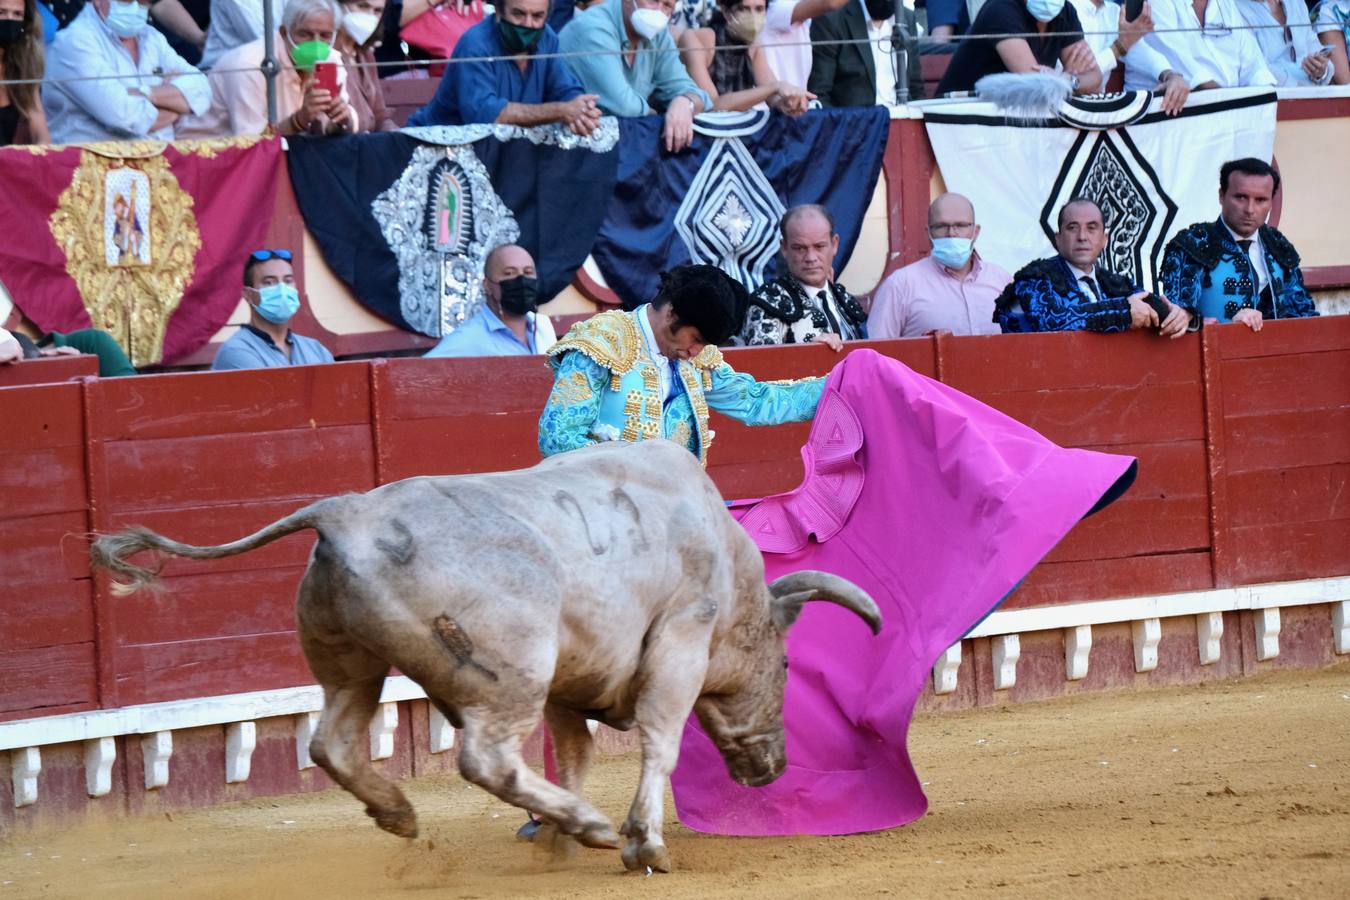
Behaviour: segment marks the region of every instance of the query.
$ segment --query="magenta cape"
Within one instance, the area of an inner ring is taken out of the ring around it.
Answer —
[[[937,657],[985,617],[1083,516],[1120,495],[1134,478],[1135,461],[1128,457],[1060,448],[1031,429],[971,398],[868,349],[851,352],[831,373],[803,454],[806,480],[795,491],[761,500],[732,502],[732,511],[763,551],[768,580],[797,570],[818,569],[844,576],[868,591],[881,608],[885,627],[876,638],[856,615],[827,603],[809,603],[787,638],[789,665],[784,714],[789,764],[785,773],[768,787],[748,788],[733,783],[718,752],[691,716],[672,781],[680,822],[698,831],[733,835],[842,834],[896,827],[921,817],[928,805],[907,751],[907,732],[913,710]]]

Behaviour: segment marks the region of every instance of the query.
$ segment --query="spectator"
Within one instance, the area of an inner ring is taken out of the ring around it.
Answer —
[[[1166,58],[1168,68],[1181,74],[1194,89],[1248,86],[1273,85],[1277,82],[1265,62],[1260,46],[1235,4],[1249,0],[1207,0],[1200,15],[1190,0],[1150,0],[1155,32],[1144,37],[1142,42]],[[1126,58],[1126,89],[1150,89],[1156,82],[1156,74],[1141,64],[1146,57]]]
[[[334,361],[333,356],[319,341],[295,333],[287,326],[300,307],[292,266],[292,254],[288,249],[254,251],[245,263],[243,277],[245,298],[250,308],[250,320],[220,346],[212,366],[212,370],[247,369],[330,363]]]
[[[894,0],[851,0],[841,8],[813,20],[809,31],[814,45],[808,88],[825,107],[843,107],[896,104],[896,49],[892,45],[892,34],[897,8],[903,16],[902,26],[912,32],[916,26],[915,12],[902,5],[897,7]],[[910,100],[918,100],[924,97],[919,57],[917,51],[908,54],[907,73]]]
[[[559,57],[559,39],[547,24],[549,0],[499,0],[502,12],[488,17],[465,32],[455,47],[452,58],[511,57],[449,64],[431,103],[409,117],[408,125],[457,125],[479,123],[496,123],[532,126],[559,122],[577,135],[589,135],[599,123],[600,112],[595,95],[585,93],[579,80]]]
[[[148,1],[91,0],[69,26],[61,30],[51,45],[46,88],[42,95],[52,140],[60,144],[132,138],[172,140],[179,117],[205,112],[210,102],[210,89],[204,77],[169,47],[163,35],[147,26]]]
[[[17,339],[7,330],[0,328],[0,365],[13,363],[24,359],[24,351]]]
[[[1093,93],[1101,88],[1101,71],[1082,33],[1082,27],[1075,9],[1064,0],[988,0],[976,16],[968,36],[957,48],[937,90],[938,95],[973,91],[977,81],[987,75],[1005,72],[1020,73],[1052,70],[1058,62],[1078,93]],[[978,35],[1039,34],[1034,38],[1011,37],[982,39]]]
[[[172,48],[191,64],[199,67],[206,36],[203,27],[198,21],[197,15],[202,15],[201,22],[206,23],[206,0],[151,0],[150,11],[154,26],[164,35]]]
[[[864,339],[866,314],[854,297],[833,279],[833,262],[839,243],[832,216],[824,206],[809,204],[789,208],[780,221],[783,254],[789,273],[762,285],[750,296],[745,322],[735,343],[749,346],[818,342],[838,351],[842,340]]]
[[[1128,19],[1124,8],[1113,0],[1072,0],[1084,32],[1085,39],[1093,53],[1101,73],[1102,85],[1106,83],[1119,61],[1130,55],[1131,63],[1146,75],[1150,74],[1157,80],[1153,90],[1163,90],[1162,108],[1165,113],[1175,116],[1182,110],[1189,95],[1190,85],[1180,73],[1171,69],[1168,61],[1150,46],[1141,42],[1142,38],[1154,29],[1150,5],[1145,1],[1139,14],[1133,21]]]
[[[36,81],[42,79],[44,54],[43,31],[36,0],[0,0],[0,81]],[[15,143],[21,125],[25,126],[28,143],[46,144],[51,142],[38,84],[0,84],[0,147]]]
[[[707,27],[717,8],[716,0],[676,0],[671,16],[670,27],[674,36],[680,36],[684,31]]]
[[[757,40],[764,28],[766,0],[719,0],[718,11],[711,17],[708,27],[683,31],[678,40],[682,59],[696,84],[710,96],[717,110],[741,111],[763,104],[790,115],[800,115],[813,97],[800,86],[776,79]]]
[[[398,125],[388,111],[380,84],[373,49],[382,39],[381,26],[386,0],[340,0],[343,13],[335,47],[341,55],[346,68],[349,102],[355,113],[359,131],[397,131]]]
[[[841,8],[854,0],[770,0],[759,42],[762,54],[775,78],[793,85],[808,85],[812,66],[811,27],[814,19]]]
[[[278,30],[270,38],[279,69],[276,81],[277,122],[274,129],[281,134],[336,134],[357,131],[360,123],[347,98],[346,69],[338,52],[333,46],[342,14],[336,0],[287,0]],[[263,37],[219,56],[210,80],[211,100],[207,113],[182,124],[181,137],[201,137],[260,134],[269,126],[266,81],[260,69],[265,57]],[[321,86],[314,70],[317,63],[334,63],[338,96]]]
[[[1177,304],[1201,319],[1243,323],[1259,332],[1265,319],[1307,317],[1319,315],[1303,283],[1298,254],[1287,238],[1266,223],[1275,193],[1279,190],[1280,176],[1270,165],[1260,159],[1246,158],[1225,163],[1220,170],[1220,217],[1217,221],[1195,224],[1175,235],[1166,248],[1159,282]]]
[[[512,243],[496,247],[486,258],[483,282],[484,301],[477,312],[444,337],[426,356],[443,357],[519,356],[545,353],[557,340],[549,317],[538,313],[538,287],[534,260],[524,248]]]
[[[974,245],[980,233],[972,203],[961,194],[945,193],[931,203],[928,214],[928,233],[932,248],[930,255],[890,274],[874,295],[867,328],[872,339],[916,337],[943,331],[959,335],[998,334],[1000,330],[993,322],[994,300],[1012,279],[1006,270],[981,258]]]
[[[1277,84],[1283,86],[1325,85],[1331,83],[1336,68],[1327,54],[1321,53],[1322,46],[1315,34],[1305,0],[1236,0],[1244,23],[1253,27],[1252,33]]]
[[[963,34],[967,31],[970,23],[967,4],[962,0],[926,0],[926,22],[930,40],[934,44],[944,45],[950,43],[955,36]],[[927,52],[951,52],[944,47],[942,50]]]
[[[572,18],[560,36],[561,51],[577,55],[567,62],[587,90],[597,95],[601,110],[620,117],[637,117],[651,114],[648,97],[665,106],[664,144],[668,152],[677,152],[689,144],[693,138],[692,116],[712,107],[710,97],[692,81],[680,61],[668,28],[669,16],[676,0],[604,0]]]
[[[1055,243],[1059,253],[1055,257],[1034,261],[1018,271],[996,302],[994,318],[1006,332],[1092,331],[1105,333],[1147,328],[1160,328],[1160,334],[1174,338],[1184,335],[1191,323],[1191,313],[1162,299],[1155,299],[1127,277],[1110,272],[1097,262],[1109,239],[1102,213],[1095,201],[1075,197],[1060,209]]]
[[[34,355],[51,356],[88,354],[98,357],[100,377],[117,377],[137,374],[125,352],[113,337],[105,331],[94,328],[78,329],[69,333],[45,332],[32,320],[26,316],[0,283],[0,328],[4,328],[23,339],[31,342],[36,351]]]
[[[210,0],[210,17],[201,62],[202,69],[214,67],[223,54],[238,47],[257,41],[263,36],[264,28],[263,0]],[[281,22],[285,0],[265,0],[271,3],[274,27]]]
[[[1350,0],[1322,0],[1314,26],[1322,46],[1332,48],[1329,59],[1334,67],[1333,82],[1338,85],[1350,84],[1350,57],[1347,52],[1347,42],[1350,38]]]

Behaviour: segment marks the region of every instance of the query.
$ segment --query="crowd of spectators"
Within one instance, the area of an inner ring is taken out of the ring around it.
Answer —
[[[703,111],[769,108],[794,116],[810,107],[891,104],[924,97],[921,55],[951,53],[935,93],[960,96],[988,74],[1056,72],[1081,94],[1101,90],[1116,74],[1127,88],[1160,92],[1166,112],[1179,113],[1191,91],[1218,87],[1350,84],[1345,35],[1350,31],[1350,0],[1148,0],[1137,12],[1111,0],[921,0],[919,11],[891,0],[500,0],[495,9],[477,0],[0,0],[0,144],[147,138],[161,139],[258,134],[270,127],[263,61],[269,48],[278,63],[275,133],[339,134],[397,128],[381,87],[382,78],[441,77],[435,99],[409,120],[422,125],[559,123],[582,135],[592,132],[600,115],[665,117],[664,144],[676,151],[692,140],[692,117]],[[270,4],[275,30],[264,36],[264,4]]]

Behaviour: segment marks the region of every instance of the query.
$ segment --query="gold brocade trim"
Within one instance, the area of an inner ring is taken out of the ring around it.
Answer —
[[[687,422],[681,421],[676,424],[672,432],[671,440],[683,447],[688,447],[692,437],[692,432]]]
[[[629,391],[625,398],[624,408],[625,424],[621,437],[625,442],[634,442],[638,440],[641,429],[641,393],[635,389]]]
[[[196,257],[202,245],[194,214],[193,198],[181,187],[162,154],[138,158],[138,152],[147,152],[152,144],[162,150],[163,142],[137,142],[114,145],[124,153],[114,159],[86,146],[68,187],[62,193],[48,222],[53,239],[65,255],[66,269],[73,279],[94,327],[110,332],[138,367],[161,362],[166,327],[194,274]],[[107,191],[111,178],[114,183],[112,194]]]
[[[565,378],[560,380],[556,383],[550,400],[551,404],[557,406],[578,404],[590,400],[594,394],[587,377],[581,372],[572,372]]]
[[[563,338],[555,343],[546,353],[551,360],[557,360],[568,351],[576,350],[611,372],[613,385],[618,378],[630,371],[638,359],[643,346],[643,340],[639,327],[632,314],[619,311],[608,311],[574,324]]]
[[[155,140],[139,140],[137,141],[110,141],[94,142],[78,145],[83,150],[104,158],[120,160],[132,159],[147,160],[156,157],[161,157],[170,142]]]
[[[235,149],[247,149],[264,140],[273,140],[277,138],[258,134],[223,138],[194,140],[175,141],[173,147],[181,153],[190,154],[206,159],[212,159],[227,151]]]
[[[696,428],[699,441],[699,460],[706,468],[708,451],[714,434],[709,428],[709,408],[700,383],[700,377],[691,363],[681,363],[678,368],[679,374],[688,394],[695,417]],[[703,358],[702,352],[699,358]]]
[[[656,432],[653,436],[660,437],[663,430],[663,399],[661,395],[661,383],[660,374],[654,364],[644,359],[640,365],[640,373],[642,378],[645,397],[644,406],[645,417],[656,424]]]
[[[718,347],[712,344],[707,344],[699,354],[690,361],[692,365],[699,369],[708,370],[715,369],[724,362],[723,355]]]

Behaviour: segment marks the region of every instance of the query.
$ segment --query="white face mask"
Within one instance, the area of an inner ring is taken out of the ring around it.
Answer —
[[[635,8],[629,19],[630,23],[635,31],[645,40],[651,41],[668,27],[669,17],[657,9]]]
[[[358,46],[364,46],[379,25],[379,19],[372,13],[357,11],[344,14],[342,21],[342,27]]]
[[[1049,23],[1061,12],[1065,4],[1065,0],[1028,0],[1027,5],[1028,10],[1039,22]]]

